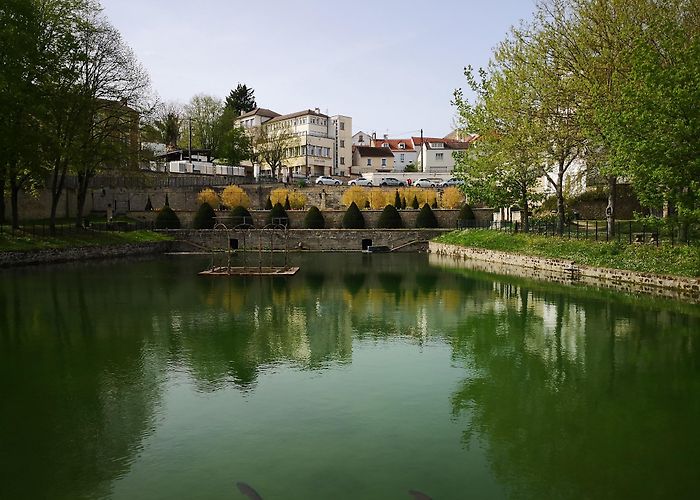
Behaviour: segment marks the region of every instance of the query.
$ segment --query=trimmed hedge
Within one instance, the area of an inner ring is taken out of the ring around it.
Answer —
[[[395,206],[391,205],[387,205],[381,213],[377,223],[377,228],[392,229],[397,229],[405,227],[399,213]]]
[[[253,219],[251,213],[244,207],[240,206],[236,206],[231,210],[230,215],[233,227],[243,224],[247,224],[253,227]]]
[[[213,229],[216,221],[214,209],[207,202],[203,202],[200,206],[194,218],[193,223],[193,229]]]
[[[435,228],[440,227],[434,213],[430,206],[426,202],[421,209],[417,217],[415,228]]]
[[[274,205],[272,209],[269,213],[266,221],[268,225],[269,224],[281,224],[289,227],[289,218],[287,213],[284,207],[279,202]]]
[[[156,217],[155,224],[156,229],[180,229],[181,225],[179,218],[175,212],[168,206],[166,205],[159,211]]]
[[[353,201],[346,211],[343,217],[342,222],[342,228],[347,229],[363,229],[366,227],[364,218],[362,214],[354,201]]]
[[[458,216],[458,220],[463,221],[470,221],[475,220],[475,216],[470,206],[466,204],[464,204],[461,208]]]
[[[273,206],[270,197],[268,196],[265,206],[265,210],[272,210]]]
[[[402,204],[400,195],[399,194],[398,189],[395,194],[394,207],[397,209],[401,209]]]
[[[412,208],[417,210],[418,208],[419,210],[420,206],[416,196],[414,195],[412,203]]]
[[[303,227],[306,229],[324,229],[325,225],[325,220],[322,213],[320,211],[316,206],[312,206],[307,212],[303,222]]]

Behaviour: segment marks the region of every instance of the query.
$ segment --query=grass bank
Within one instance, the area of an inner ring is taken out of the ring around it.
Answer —
[[[39,235],[18,231],[14,233],[6,232],[0,233],[0,251],[27,251],[60,248],[95,246],[110,246],[134,243],[152,243],[171,240],[170,236],[164,234],[143,230],[124,232],[110,232],[85,230],[63,235],[51,236]]]
[[[539,236],[531,234],[513,233],[489,230],[468,230],[452,232],[439,237],[434,240],[443,243],[550,258],[557,258],[571,260],[581,265],[687,277],[700,277],[700,245],[681,245],[671,246],[665,243],[659,246],[651,245],[641,245],[613,242],[609,243],[583,240],[572,240],[564,238]]]

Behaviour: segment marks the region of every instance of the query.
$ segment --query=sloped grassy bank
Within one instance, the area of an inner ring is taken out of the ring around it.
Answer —
[[[489,230],[465,230],[451,232],[438,237],[434,241],[441,243],[548,258],[571,260],[580,265],[666,275],[689,277],[700,277],[700,244],[688,245],[641,245],[613,242],[601,242],[551,237],[519,233],[511,233]]]

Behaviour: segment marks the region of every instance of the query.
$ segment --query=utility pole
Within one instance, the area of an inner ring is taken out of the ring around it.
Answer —
[[[191,129],[192,122],[192,118],[190,117],[188,118],[189,126],[189,160],[191,166],[192,164],[192,127]]]
[[[421,136],[421,166],[423,173],[427,172],[426,165],[426,152],[424,140],[423,135],[423,129],[420,130]]]

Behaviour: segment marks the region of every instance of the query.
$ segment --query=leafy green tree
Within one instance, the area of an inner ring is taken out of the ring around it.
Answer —
[[[346,211],[343,217],[342,222],[342,227],[345,229],[365,229],[365,221],[363,216],[361,212],[355,203],[356,202],[352,202]]]
[[[257,104],[254,95],[254,90],[248,87],[244,84],[238,83],[235,89],[232,89],[225,100],[225,107],[232,112],[233,116],[237,117],[244,113],[251,111],[256,108]]]
[[[241,162],[250,158],[251,144],[249,136],[245,132],[243,128],[235,126],[233,111],[225,107],[224,111],[217,121],[216,138],[216,148],[212,153],[218,158],[230,165],[239,165]]]
[[[403,228],[404,226],[403,222],[399,213],[397,209],[394,205],[387,205],[383,210],[378,220],[377,227],[385,229],[399,228]]]
[[[435,228],[439,227],[437,219],[433,211],[430,206],[426,202],[421,209],[416,219],[416,228]]]
[[[201,204],[195,216],[193,221],[193,225],[194,229],[213,229],[216,221],[216,215],[214,209],[206,202]]]
[[[223,130],[220,125],[220,119],[223,113],[223,105],[220,99],[210,95],[202,94],[197,94],[191,98],[189,102],[184,109],[186,130],[185,142],[189,143],[189,129],[191,126],[192,144],[193,148],[209,149],[216,152],[222,137]]]
[[[323,229],[325,226],[325,221],[322,213],[316,206],[312,206],[307,212],[303,224],[305,229]]]
[[[168,206],[166,205],[159,211],[156,217],[155,224],[156,229],[180,229],[181,225],[179,218],[175,212]]]

